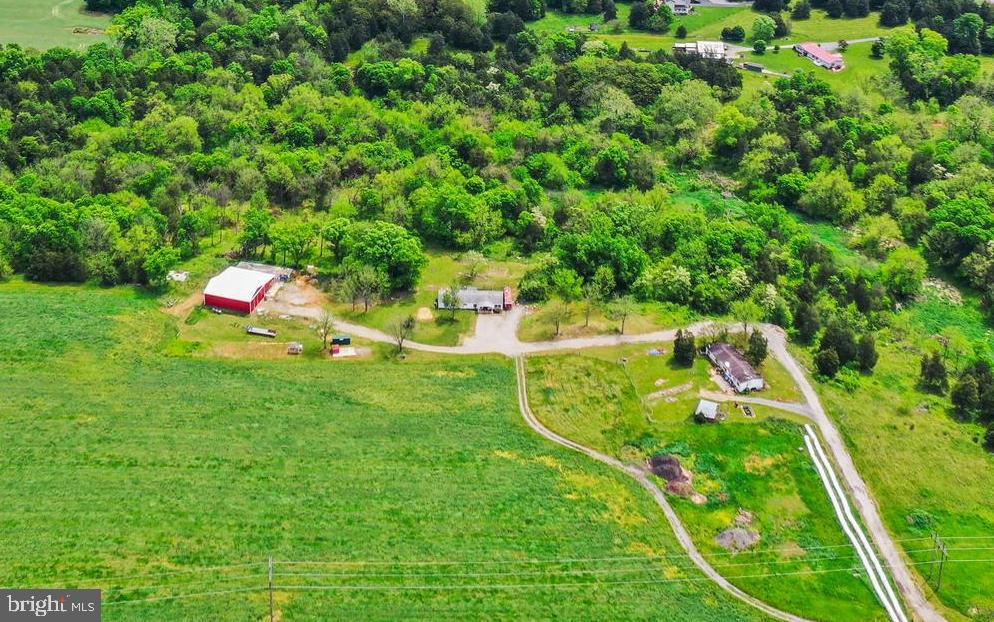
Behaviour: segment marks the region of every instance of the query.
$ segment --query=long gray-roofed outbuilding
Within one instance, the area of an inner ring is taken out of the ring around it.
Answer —
[[[706,346],[705,353],[707,357],[721,374],[732,386],[739,393],[756,390],[761,390],[766,386],[763,378],[746,359],[742,353],[730,344],[719,342]]]

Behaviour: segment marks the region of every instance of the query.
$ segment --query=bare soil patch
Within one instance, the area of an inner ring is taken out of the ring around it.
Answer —
[[[422,322],[428,322],[434,320],[434,315],[429,307],[420,307],[417,311],[415,316],[417,321]]]
[[[745,550],[757,543],[761,539],[759,534],[743,527],[733,527],[718,534],[715,539],[717,544],[726,550],[735,552]]]
[[[177,317],[184,318],[189,314],[192,309],[202,303],[203,299],[203,294],[199,291],[195,291],[189,295],[186,299],[171,305],[167,305],[165,311],[169,314]]]
[[[693,388],[693,382],[689,382],[680,385],[650,393],[645,397],[649,400],[656,400],[673,396],[677,394],[685,392]]]
[[[308,277],[299,277],[295,280],[282,284],[278,289],[271,293],[267,297],[257,308],[257,315],[288,315],[316,319],[320,317],[327,300],[326,295],[312,283]]]

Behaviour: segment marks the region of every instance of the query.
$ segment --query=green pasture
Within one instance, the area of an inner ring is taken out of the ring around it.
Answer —
[[[693,474],[693,488],[706,499],[702,505],[672,494],[671,501],[698,546],[711,563],[736,585],[771,604],[814,620],[885,620],[887,614],[879,607],[835,518],[830,502],[803,446],[801,420],[791,414],[789,420],[773,409],[756,407],[756,419],[747,419],[729,403],[723,408],[730,416],[718,425],[694,424],[692,416],[698,388],[718,388],[709,382],[703,360],[687,370],[670,364],[668,357],[648,355],[631,348],[602,349],[593,356],[569,354],[530,357],[528,361],[529,399],[534,413],[548,426],[561,434],[637,464],[658,453],[678,455],[682,466]],[[715,539],[718,534],[737,525],[736,518],[745,513],[752,516],[749,528],[761,535],[758,544],[734,555],[721,547]],[[689,382],[694,386],[668,399],[647,402],[648,394],[664,387],[679,387]],[[781,386],[781,398],[791,396],[796,389]],[[763,372],[783,381],[772,368]],[[774,573],[784,576],[752,577]]]
[[[0,0],[0,44],[17,43],[24,47],[43,49],[58,47],[82,49],[92,44],[106,40],[103,30],[111,23],[108,15],[90,13],[84,10],[84,0],[33,0],[28,2],[13,0]]]
[[[623,32],[615,33],[609,29],[595,34],[596,38],[619,45],[626,40],[631,47],[644,50],[671,49],[673,44],[680,41],[674,34],[681,23],[687,28],[687,36],[683,41],[708,40],[719,40],[722,29],[741,25],[747,31],[747,40],[736,45],[751,47],[752,24],[760,14],[745,7],[704,7],[696,6],[694,15],[675,17],[668,32],[660,34],[630,30],[627,26],[627,20],[623,20]],[[865,18],[829,18],[822,9],[814,9],[809,20],[791,20],[791,33],[785,37],[769,42],[771,47],[776,44],[785,47],[798,43],[810,41],[821,42],[835,42],[841,39],[858,39],[870,37],[885,36],[889,29],[878,25],[878,13],[873,13]],[[576,24],[584,23],[582,16],[573,16]],[[534,27],[542,30],[544,20],[539,20]]]
[[[178,320],[160,312],[158,301],[128,288],[54,287],[13,282],[0,286],[0,414],[7,434],[0,448],[0,463],[7,475],[0,515],[5,545],[0,548],[0,585],[102,587],[105,620],[260,620],[268,617],[267,561],[276,559],[274,603],[280,620],[433,618],[737,620],[766,619],[713,586],[688,563],[658,508],[636,483],[606,467],[544,441],[525,426],[518,412],[512,363],[504,358],[413,357],[403,362],[355,362],[341,365],[304,358],[247,362],[162,355],[162,348],[176,338]]]
[[[872,43],[858,43],[850,45],[842,54],[847,67],[841,71],[830,71],[815,65],[808,59],[800,56],[793,50],[783,45],[779,52],[774,52],[771,46],[763,55],[750,51],[741,56],[741,61],[758,63],[771,71],[790,74],[800,71],[810,71],[819,78],[827,82],[840,93],[857,87],[864,92],[872,92],[872,79],[890,72],[887,59],[877,59],[870,57]],[[772,82],[778,77],[766,75],[762,78]]]
[[[932,597],[947,607],[948,620],[966,620],[994,612],[994,502],[994,458],[981,447],[983,430],[980,426],[956,421],[950,411],[949,398],[924,394],[917,387],[920,359],[926,350],[940,347],[932,336],[953,325],[989,351],[993,342],[983,317],[969,298],[962,304],[951,304],[932,295],[898,315],[891,328],[877,340],[881,359],[872,375],[859,377],[856,386],[841,382],[815,383],[827,411],[839,425],[861,473],[871,489],[887,525],[914,561],[926,562],[932,559],[927,551],[918,551],[934,530],[948,540],[950,550],[939,595],[933,594],[934,580],[925,587]],[[810,355],[797,348],[795,355],[810,360]],[[956,357],[949,356],[949,367],[956,368]],[[925,565],[922,584],[929,573]]]

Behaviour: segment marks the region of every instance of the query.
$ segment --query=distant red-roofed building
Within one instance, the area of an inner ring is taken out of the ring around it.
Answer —
[[[844,59],[842,55],[824,49],[818,43],[810,42],[794,45],[794,48],[797,53],[810,59],[813,63],[817,65],[833,71],[839,71],[845,68]]]

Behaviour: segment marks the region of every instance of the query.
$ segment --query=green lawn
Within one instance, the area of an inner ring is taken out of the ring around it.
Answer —
[[[757,620],[765,619],[710,584],[689,565],[655,503],[631,480],[582,456],[544,441],[525,426],[517,410],[512,363],[504,358],[440,358],[422,354],[402,362],[353,362],[342,365],[302,358],[250,363],[160,354],[177,333],[176,319],[161,313],[156,300],[133,290],[12,283],[0,285],[0,415],[8,434],[0,448],[0,463],[7,475],[0,519],[6,545],[0,548],[0,586],[102,586],[105,620],[258,620],[267,617],[266,559],[309,563],[276,565],[276,615],[285,620],[444,618],[576,619]],[[220,597],[168,598],[228,589],[236,592]],[[291,590],[302,585],[321,586],[320,591]]]
[[[0,44],[17,43],[25,47],[44,49],[55,47],[65,47],[73,49],[82,49],[94,43],[106,40],[103,30],[111,23],[109,16],[84,12],[84,0],[33,0],[29,2],[14,0],[0,0]]]
[[[625,334],[635,334],[649,332],[663,328],[686,325],[700,318],[695,312],[681,305],[658,303],[639,303],[635,313],[627,318],[625,324]],[[618,333],[620,329],[620,320],[609,316],[609,309],[602,305],[593,308],[587,322],[585,302],[579,302],[569,305],[573,312],[568,321],[560,324],[560,338],[567,338],[608,333]],[[524,317],[519,328],[519,338],[523,341],[542,341],[556,339],[555,326],[548,314],[548,306],[539,306],[537,310]]]
[[[932,297],[900,314],[893,329],[878,337],[880,361],[872,376],[862,378],[852,392],[834,383],[815,383],[829,414],[837,421],[860,471],[874,493],[886,524],[899,540],[928,537],[933,529],[949,540],[950,559],[993,559],[994,536],[994,457],[981,448],[982,429],[976,425],[957,422],[949,415],[949,398],[926,395],[916,388],[923,348],[935,346],[931,335],[949,326],[957,326],[969,337],[982,340],[990,352],[990,332],[970,298],[961,307]],[[939,598],[949,609],[950,620],[980,619],[994,612],[994,561],[946,564]],[[908,551],[921,547],[921,539],[902,542]],[[927,553],[908,553],[917,561],[929,561]],[[798,355],[810,363],[810,355],[798,349]]]
[[[560,32],[564,32],[571,27],[575,28],[580,32],[589,32],[589,24],[603,24],[603,14],[590,15],[584,14],[569,14],[554,10],[548,10],[544,18],[527,25],[541,35],[545,35]],[[630,4],[617,3],[616,7],[618,15],[618,24],[626,30],[630,8]]]
[[[596,350],[594,356],[571,354],[528,358],[529,399],[534,412],[550,429],[638,464],[656,453],[678,454],[684,467],[694,473],[694,489],[708,499],[702,506],[671,494],[672,503],[705,556],[726,576],[749,593],[779,607],[816,620],[883,620],[887,617],[870,590],[837,523],[829,501],[807,454],[797,449],[803,445],[800,423],[786,420],[770,409],[757,409],[757,418],[751,421],[736,413],[718,425],[702,426],[690,421],[697,387],[708,385],[705,362],[699,361],[691,370],[671,366],[668,356],[649,356],[645,346]],[[753,514],[752,528],[762,539],[750,550],[731,556],[715,542],[716,535],[734,525],[741,509]],[[646,403],[647,394],[661,388],[678,387],[689,381],[694,387],[667,399]],[[789,572],[789,576],[750,578],[745,575]],[[796,393],[796,387],[779,387],[785,396]],[[780,373],[772,368],[767,374],[781,384]]]
[[[349,303],[340,300],[333,305],[334,312],[339,317],[386,331],[395,320],[411,315],[417,316],[420,309],[424,319],[418,321],[412,339],[424,343],[442,345],[457,345],[462,336],[472,332],[475,328],[476,315],[470,312],[457,312],[453,318],[449,313],[439,313],[435,308],[439,288],[447,287],[457,280],[466,269],[461,254],[431,250],[428,254],[429,262],[423,273],[420,285],[414,293],[400,295],[382,301],[368,311],[364,311],[361,302],[354,311]],[[527,268],[526,261],[503,261],[488,261],[484,270],[471,284],[476,287],[501,289],[505,286],[515,287]],[[433,318],[427,319],[429,313]]]
[[[741,25],[750,37],[753,23],[759,14],[746,7],[695,7],[695,15],[675,17],[669,32],[662,34],[634,31],[627,28],[627,20],[623,21],[626,30],[621,33],[602,32],[595,34],[597,38],[619,45],[626,40],[633,48],[646,50],[669,49],[679,41],[674,34],[680,24],[686,26],[688,33],[685,41],[706,40],[719,40],[722,29]],[[772,41],[771,46],[775,44],[784,47],[805,41],[832,42],[842,39],[854,39],[887,35],[888,29],[879,26],[877,12],[863,18],[852,18],[834,19],[828,17],[823,10],[814,9],[809,20],[792,20],[792,32],[786,37]],[[540,20],[535,27],[541,29],[544,20]],[[738,45],[752,46],[748,40]]]
[[[789,74],[801,70],[813,72],[816,76],[832,85],[836,90],[841,91],[856,87],[866,92],[871,92],[871,81],[874,77],[885,74],[890,70],[886,59],[875,59],[870,56],[872,43],[858,43],[850,45],[843,55],[847,66],[843,71],[833,72],[816,66],[810,61],[783,45],[780,52],[773,52],[771,48],[761,55],[751,51],[742,57],[743,61],[759,63],[769,70]],[[771,81],[775,80],[776,76],[764,76]]]

